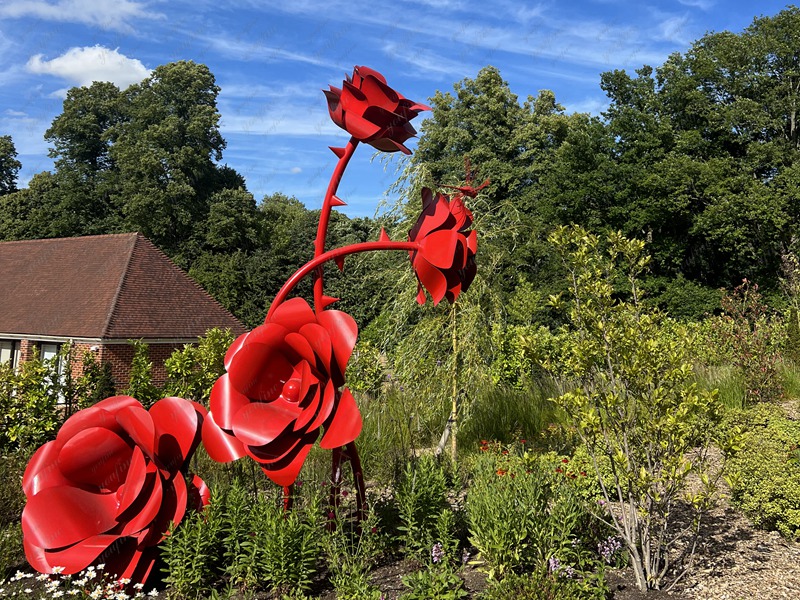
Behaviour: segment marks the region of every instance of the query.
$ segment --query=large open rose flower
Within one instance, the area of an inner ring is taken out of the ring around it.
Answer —
[[[210,411],[203,427],[203,442],[210,456],[220,462],[227,462],[247,455],[258,462],[267,476],[279,485],[288,486],[295,481],[308,453],[322,431],[320,447],[331,449],[350,443],[359,435],[362,425],[361,415],[349,389],[338,390],[344,383],[344,372],[357,337],[357,324],[348,314],[329,309],[316,314],[302,298],[293,298],[281,304],[264,324],[238,338],[230,347],[225,358],[226,373],[213,386],[210,399]]]
[[[199,508],[208,501],[207,488],[197,476],[188,486],[183,473],[200,440],[202,424],[206,410],[197,403],[174,397],[160,399],[148,411],[133,397],[115,395],[75,414],[63,424],[55,439],[39,448],[30,460],[23,478],[23,488],[28,500],[22,515],[25,554],[30,564],[41,573],[52,573],[55,567],[61,567],[66,574],[76,573],[95,563],[105,563],[106,572],[137,582],[145,582],[157,555],[156,546],[163,538],[171,523],[179,524],[188,508]]]
[[[452,303],[462,291],[466,291],[474,278],[476,273],[477,231],[469,229],[473,222],[473,215],[464,205],[462,193],[456,194],[451,200],[447,195],[439,193],[434,195],[430,189],[424,188],[422,193],[423,209],[416,223],[409,233],[409,240],[420,243],[419,249],[410,252],[410,258],[419,282],[417,300],[422,305],[426,300],[425,290],[429,291],[435,306],[445,297]]]
[[[330,115],[335,124],[350,133],[354,138],[371,145],[379,150],[388,152],[401,151],[407,155],[411,152],[402,143],[416,134],[416,130],[409,124],[422,110],[430,110],[427,106],[408,100],[387,85],[385,78],[379,72],[363,66],[355,66],[352,76],[343,81],[343,89],[329,86],[330,90],[323,90],[328,101]]]

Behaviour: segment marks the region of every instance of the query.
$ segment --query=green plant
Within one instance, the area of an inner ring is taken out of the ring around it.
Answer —
[[[402,581],[409,591],[400,596],[401,600],[457,600],[468,595],[465,589],[463,580],[451,568],[436,568],[436,566],[431,566],[425,569],[403,576]]]
[[[0,580],[4,579],[8,573],[19,565],[24,562],[24,556],[22,538],[22,531],[19,523],[7,524],[0,524]]]
[[[780,320],[771,316],[760,295],[758,285],[745,279],[733,291],[724,295],[722,299],[722,307],[730,326],[722,329],[732,349],[733,361],[741,372],[746,386],[746,392],[742,406],[749,402],[776,400],[782,396],[783,390],[778,372],[779,350],[786,346],[783,342],[786,332]]]
[[[62,421],[62,416],[56,408],[59,400],[59,374],[56,360],[41,361],[35,351],[33,358],[20,364],[19,368],[15,371],[5,364],[0,365],[0,419],[3,423],[0,427],[0,450],[8,450],[37,447],[50,439],[58,428]]]
[[[373,395],[379,393],[385,380],[386,368],[387,361],[376,346],[367,340],[359,340],[355,347],[348,365],[347,373],[348,377],[348,386],[352,391],[366,393]]]
[[[545,569],[538,569],[530,573],[522,574],[509,573],[504,579],[492,581],[488,589],[479,596],[480,600],[507,600],[511,598],[518,600],[604,600],[608,594],[608,590],[605,584],[588,589],[579,582],[558,574],[549,572]]]
[[[132,359],[128,387],[123,391],[123,395],[128,395],[133,397],[140,401],[143,406],[147,409],[155,402],[163,396],[161,390],[152,383],[152,363],[149,358],[149,346],[141,340],[130,340],[131,345],[134,347],[134,354]]]
[[[224,357],[228,348],[234,340],[233,334],[228,330],[221,330],[217,328],[211,328],[201,337],[196,345],[185,345],[183,349],[175,350],[164,363],[167,378],[164,389],[164,395],[178,396],[198,402],[207,406],[212,386],[219,377],[225,373],[224,362]]]
[[[727,426],[743,430],[739,451],[733,456],[726,469],[731,488],[731,499],[736,506],[740,507],[756,526],[770,530],[776,530],[789,539],[800,539],[800,423],[788,417],[779,406],[759,404],[747,410],[734,413],[727,418]]]
[[[583,545],[576,540],[592,530],[589,526],[591,518],[571,481],[565,477],[562,469],[537,458],[531,454],[520,456],[499,445],[493,445],[476,458],[466,504],[470,541],[478,552],[477,562],[488,572],[490,579],[501,578],[515,569],[543,568],[551,557],[556,557],[575,568],[592,562],[583,552]],[[597,565],[591,564],[584,570],[588,575]]]
[[[260,497],[253,508],[251,526],[254,532],[253,541],[257,545],[258,549],[255,555],[259,573],[272,590],[279,594],[287,594],[294,590],[304,592],[308,590],[316,567],[317,558],[320,550],[320,531],[322,527],[319,495],[314,495],[306,506],[296,506],[293,510],[285,512],[279,498]]]
[[[630,240],[617,233],[610,234],[601,247],[601,240],[578,226],[558,228],[550,237],[568,273],[572,296],[568,311],[570,326],[561,355],[548,366],[568,391],[555,400],[570,418],[591,457],[603,497],[603,509],[596,514],[625,541],[639,589],[662,588],[669,573],[679,576],[693,550],[702,515],[714,502],[719,474],[710,471],[708,452],[722,412],[717,393],[700,390],[694,382],[688,348],[689,333],[675,323],[666,328],[661,314],[642,308],[638,278],[649,263],[642,241]],[[676,527],[674,520],[675,508],[688,496],[693,519],[688,528]],[[687,484],[690,473],[696,475],[701,485],[690,494]],[[611,468],[611,481],[600,471],[601,459]],[[553,306],[564,307],[561,297],[552,298]],[[726,451],[730,445],[720,437],[715,440]],[[676,554],[669,551],[680,544],[682,551]]]
[[[379,600],[381,596],[380,590],[370,582],[370,568],[383,551],[386,541],[378,527],[378,519],[375,511],[370,511],[365,519],[359,524],[337,515],[333,523],[335,526],[324,536],[322,541],[329,573],[329,580],[333,587],[337,597],[355,600]]]
[[[178,529],[171,527],[163,543],[161,556],[163,560],[165,576],[164,581],[169,587],[169,597],[178,599],[203,598],[211,589],[215,581],[215,554],[214,549],[219,532],[218,519],[219,512],[212,507],[207,512],[194,514],[183,519]]]
[[[435,541],[434,536],[441,511],[450,509],[446,498],[447,486],[446,475],[438,459],[429,455],[424,455],[413,461],[409,461],[399,482],[396,498],[401,524],[399,528],[406,553],[421,557],[425,556]]]

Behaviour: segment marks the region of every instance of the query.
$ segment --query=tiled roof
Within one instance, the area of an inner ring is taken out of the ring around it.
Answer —
[[[0,333],[112,339],[150,338],[181,339],[198,337],[213,327],[228,328],[237,334],[245,331],[244,326],[148,240],[140,234],[133,233],[69,238],[0,242]]]

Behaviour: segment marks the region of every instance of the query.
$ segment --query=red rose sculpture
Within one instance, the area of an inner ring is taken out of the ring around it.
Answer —
[[[115,395],[75,414],[64,423],[54,440],[40,447],[30,460],[23,478],[23,488],[28,500],[22,515],[25,554],[30,564],[41,573],[52,573],[55,567],[62,567],[65,574],[77,573],[93,563],[106,563],[105,572],[137,582],[145,582],[156,558],[156,546],[163,538],[171,522],[180,523],[188,507],[197,509],[209,499],[205,486],[198,476],[187,486],[183,472],[200,440],[202,424],[206,410],[198,404],[179,398],[163,398],[146,411],[135,398]]]
[[[359,435],[362,425],[361,415],[349,390],[338,391],[344,383],[344,372],[357,337],[357,324],[348,314],[329,309],[316,314],[302,298],[293,298],[281,304],[262,325],[238,338],[228,350],[225,360],[226,372],[212,387],[209,414],[203,425],[203,442],[210,456],[218,462],[226,462],[248,455],[259,463],[267,476],[279,485],[288,486],[294,483],[308,453],[323,429],[320,446],[329,450],[351,442]]]
[[[402,143],[416,134],[416,130],[409,124],[422,110],[430,110],[427,106],[408,100],[387,85],[385,78],[378,72],[363,66],[355,66],[352,76],[343,81],[342,90],[331,85],[329,91],[323,90],[327,98],[331,119],[340,127],[345,130],[358,140],[369,144],[379,150],[387,152],[401,151],[407,155],[411,152]]]
[[[469,230],[473,221],[472,213],[465,207],[462,194],[458,194],[450,200],[446,195],[438,193],[434,196],[430,189],[424,188],[422,193],[423,207],[422,213],[409,233],[409,240],[420,244],[419,249],[408,253],[419,282],[417,300],[422,305],[426,300],[425,290],[429,291],[435,306],[445,297],[452,303],[462,291],[466,291],[474,278],[476,273],[477,231]]]

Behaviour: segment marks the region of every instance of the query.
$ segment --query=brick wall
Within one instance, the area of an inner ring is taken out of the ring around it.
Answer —
[[[134,347],[128,344],[123,345],[101,345],[97,355],[101,363],[111,363],[112,376],[118,392],[125,389],[129,384],[131,363],[134,355]],[[151,344],[149,348],[149,359],[152,364],[152,377],[154,385],[161,386],[166,382],[166,371],[163,362],[171,355],[174,350],[183,348],[184,344]]]

